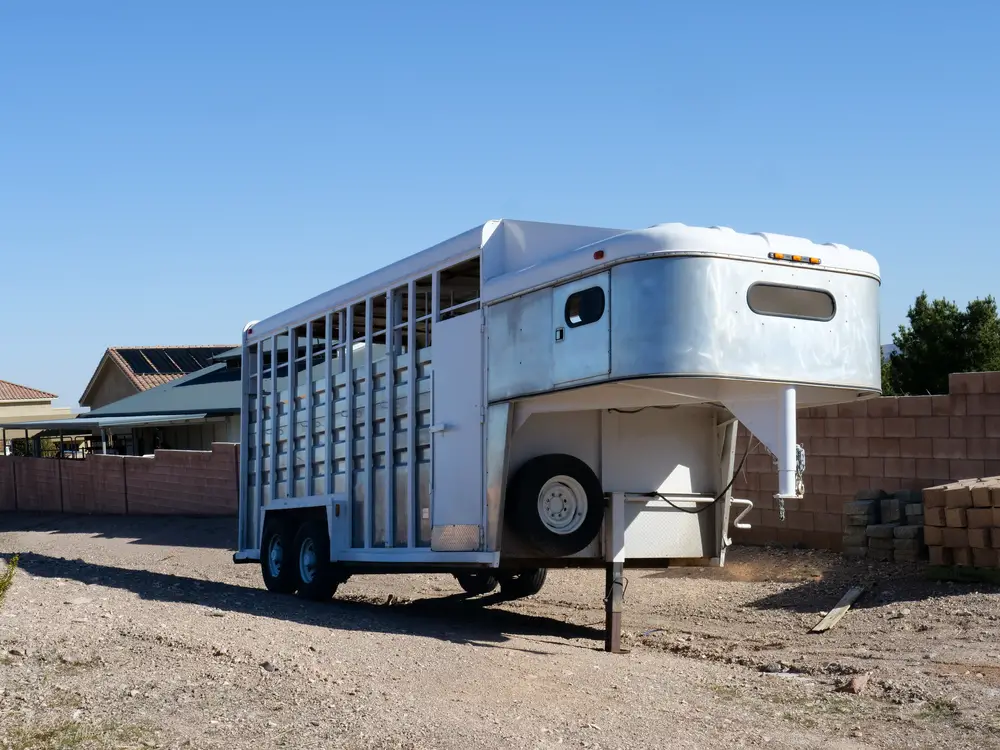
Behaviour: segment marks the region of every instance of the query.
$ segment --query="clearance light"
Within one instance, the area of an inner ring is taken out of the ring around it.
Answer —
[[[819,265],[821,262],[820,258],[796,255],[787,255],[783,253],[776,252],[772,252],[767,256],[771,259],[776,260],[783,260],[792,262],[805,263],[815,265]]]

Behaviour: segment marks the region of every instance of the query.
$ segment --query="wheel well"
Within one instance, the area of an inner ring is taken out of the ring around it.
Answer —
[[[292,508],[270,510],[265,512],[264,522],[265,526],[269,520],[276,519],[292,527],[296,527],[307,521],[318,520],[325,522],[327,521],[327,510],[325,506],[310,506],[312,507]]]

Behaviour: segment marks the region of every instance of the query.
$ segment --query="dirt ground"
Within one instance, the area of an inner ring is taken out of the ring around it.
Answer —
[[[930,582],[918,566],[855,563],[827,553],[736,548],[724,569],[628,570],[624,623],[629,654],[603,654],[603,572],[553,570],[542,593],[524,601],[468,600],[449,576],[365,576],[351,579],[328,605],[265,593],[257,566],[232,565],[233,520],[0,515],[0,558],[20,553],[20,569],[0,613],[0,748],[154,747],[231,748],[731,748],[1000,748],[1000,588]],[[852,584],[871,587],[837,627],[822,636],[806,633]],[[840,689],[856,675],[869,675],[864,691],[857,695]]]

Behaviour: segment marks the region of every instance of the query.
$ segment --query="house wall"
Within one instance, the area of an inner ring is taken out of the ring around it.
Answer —
[[[742,543],[796,545],[839,551],[843,532],[843,505],[862,490],[918,490],[960,479],[1000,475],[1000,372],[951,374],[948,395],[879,398],[856,403],[801,411],[797,422],[798,440],[806,450],[805,491],[803,499],[785,501],[786,516],[782,522],[773,496],[777,489],[777,473],[770,456],[759,446],[752,450],[734,487],[734,496],[751,499],[755,507],[744,520],[752,524],[753,529],[733,532],[734,539]],[[751,439],[741,427],[737,458],[738,462]]]
[[[96,409],[140,392],[119,367],[109,360],[102,369],[92,389],[86,402],[81,401],[81,405]]]
[[[53,407],[50,401],[39,401],[35,402],[0,402],[0,430],[5,423],[34,421],[72,418],[72,410],[64,407]],[[9,451],[9,441],[25,437],[25,430],[10,430],[5,433],[6,440],[0,435],[0,456]],[[34,437],[40,431],[34,430],[28,430],[28,437]]]
[[[0,402],[0,425],[5,422],[14,422],[33,421],[37,420],[70,418],[72,414],[72,409],[61,407],[53,407],[49,401],[24,402],[17,401],[13,402]]]
[[[131,457],[95,455],[82,460],[64,460],[0,456],[0,511],[37,511],[100,514],[227,515],[236,515],[238,507],[238,444],[216,443],[207,451],[160,450],[151,457]]]

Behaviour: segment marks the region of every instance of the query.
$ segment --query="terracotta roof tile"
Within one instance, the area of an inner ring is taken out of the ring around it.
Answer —
[[[214,364],[211,357],[234,348],[232,345],[197,345],[191,346],[115,347],[109,348],[107,354],[137,388],[141,392],[161,385]]]
[[[30,400],[51,400],[57,398],[56,394],[50,393],[2,380],[0,380],[0,402],[5,401]]]
[[[139,392],[143,392],[214,364],[213,357],[234,348],[232,345],[195,345],[183,346],[110,347],[106,350],[98,366],[92,375],[80,399],[80,404],[87,404],[90,393],[107,363],[111,361],[129,380]]]

